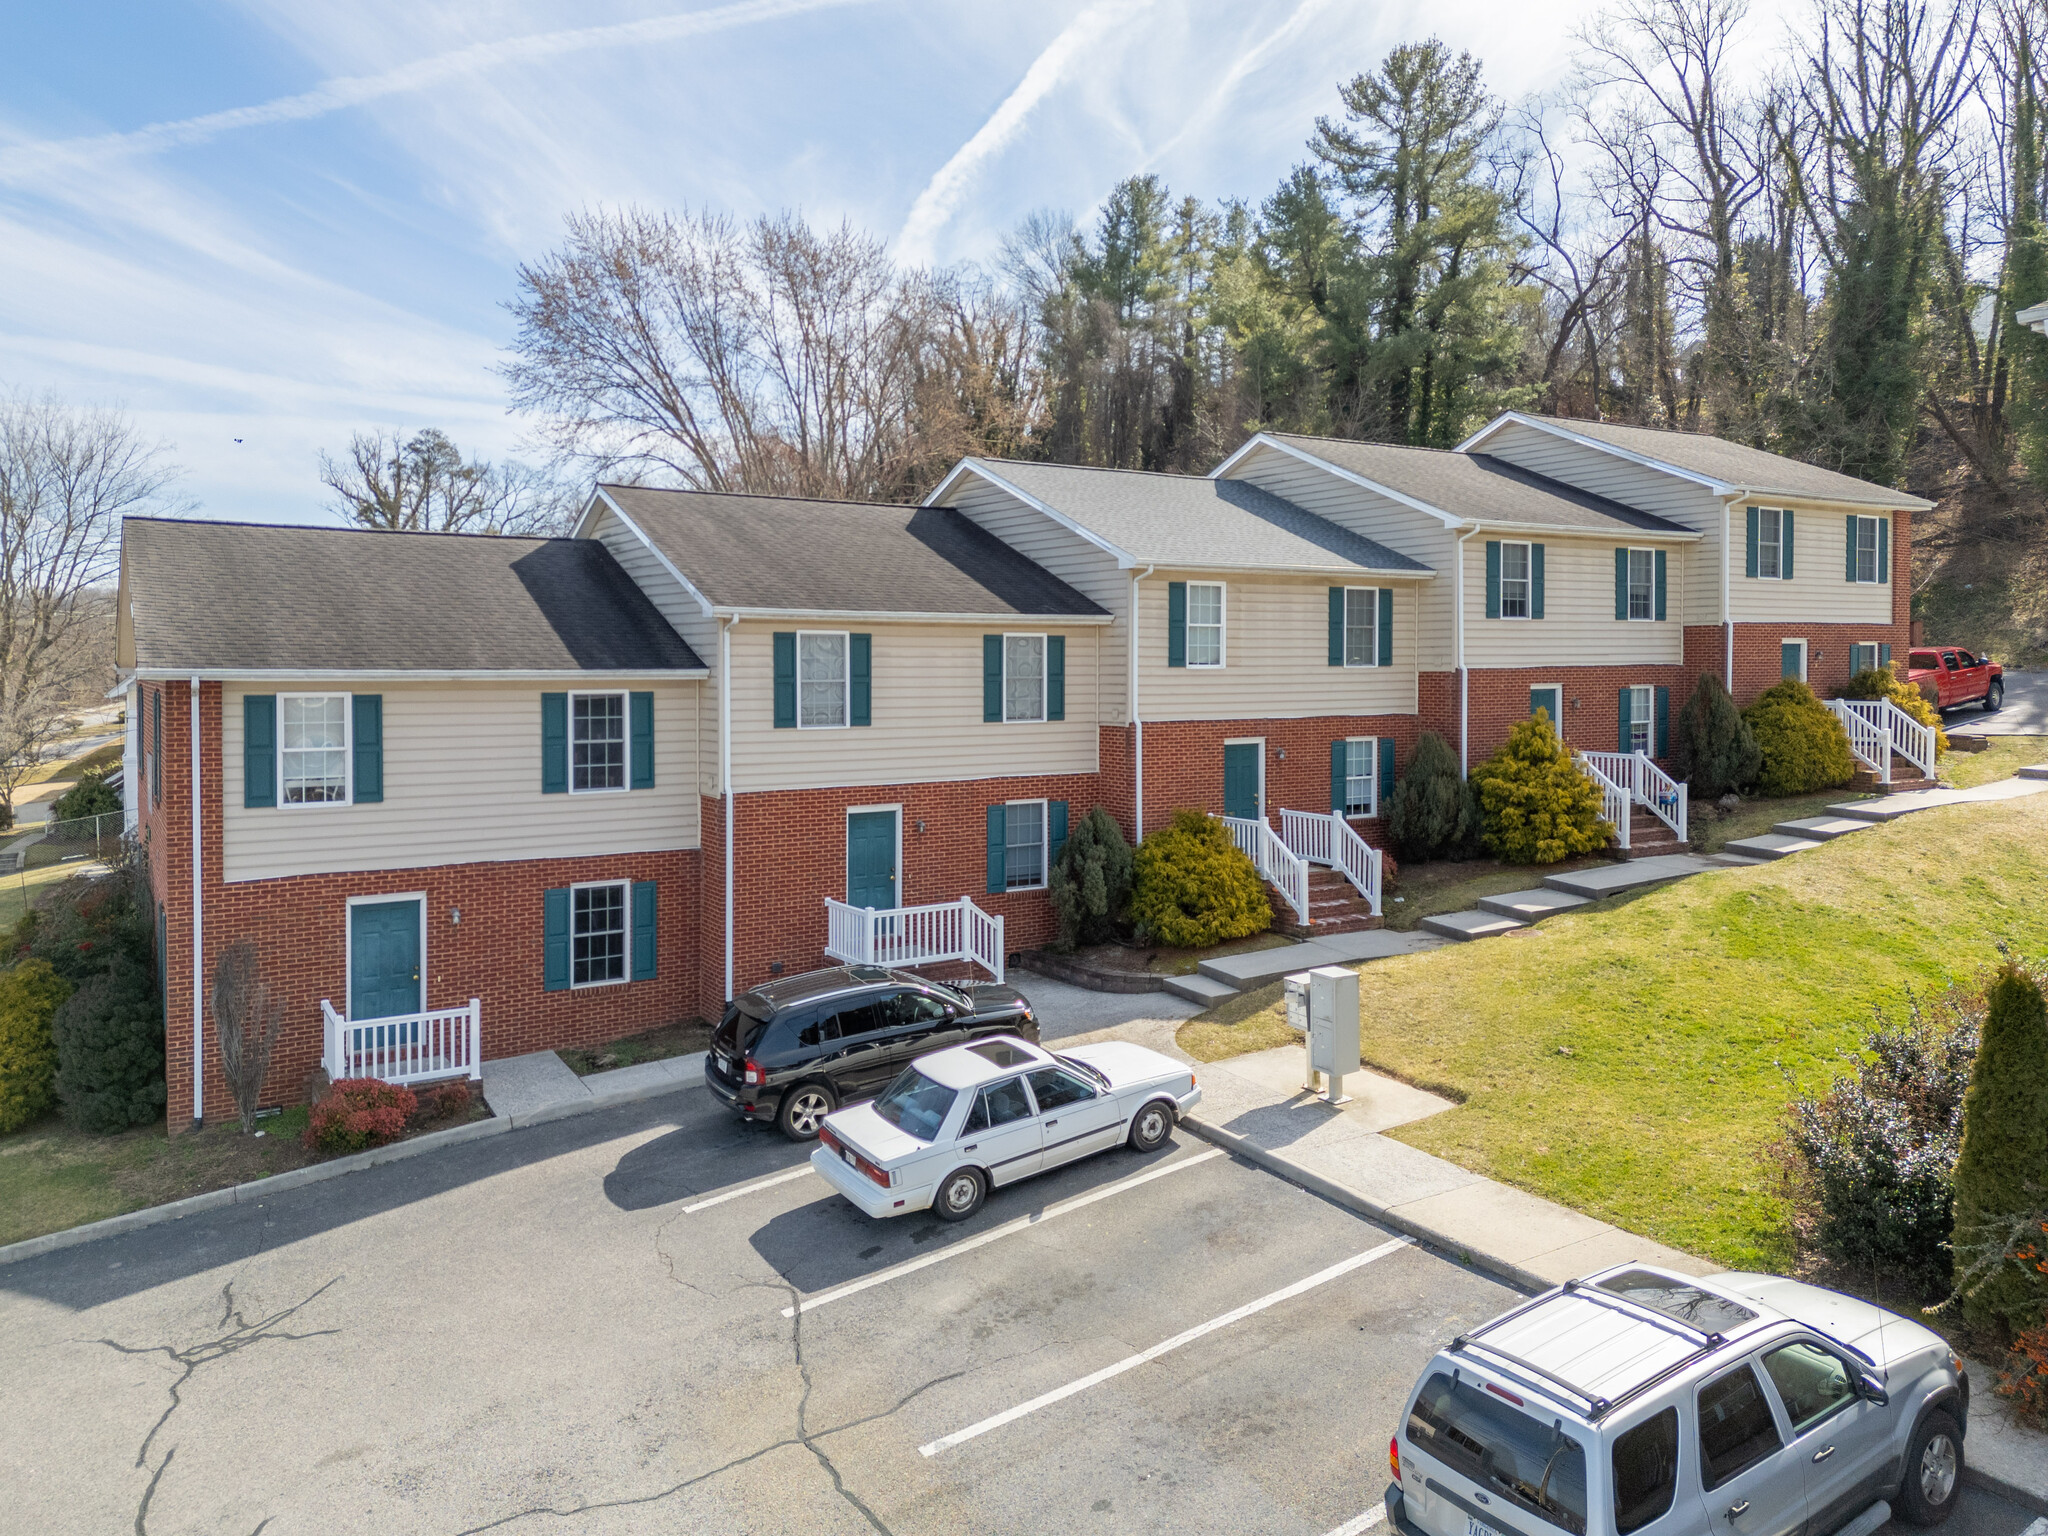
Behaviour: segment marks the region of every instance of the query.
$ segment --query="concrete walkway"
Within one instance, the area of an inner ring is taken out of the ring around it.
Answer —
[[[703,1051],[579,1077],[553,1050],[482,1063],[482,1094],[495,1115],[508,1120],[513,1129],[565,1117],[593,1109],[649,1098],[702,1083],[705,1057]]]

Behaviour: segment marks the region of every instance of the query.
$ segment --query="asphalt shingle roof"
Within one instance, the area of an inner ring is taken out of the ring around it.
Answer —
[[[1455,517],[1483,522],[1598,532],[1621,528],[1645,533],[1695,537],[1694,531],[1680,524],[1548,478],[1489,455],[1270,432],[1271,438]]]
[[[975,460],[995,476],[1141,562],[1179,568],[1350,572],[1354,570],[1429,576],[1432,568],[1248,483],[1192,476],[1011,461]]]
[[[813,613],[875,613],[1105,617],[1106,610],[950,508],[800,499],[606,485],[603,490],[661,552],[715,607]]]
[[[130,517],[124,524],[124,564],[138,667],[209,670],[404,671],[659,671],[702,668],[703,664],[602,545],[594,541],[389,532]]]

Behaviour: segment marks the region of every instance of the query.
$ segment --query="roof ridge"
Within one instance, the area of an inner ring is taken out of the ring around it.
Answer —
[[[1175,471],[1149,470],[1107,465],[1070,464],[1052,460],[1027,460],[971,455],[976,462],[1067,470],[1078,470],[1108,474],[1129,475],[1197,483],[1211,480],[1207,474],[1194,474]]]
[[[264,529],[279,531],[386,536],[393,535],[420,537],[536,543],[583,543],[570,535],[531,535],[496,533],[472,533],[455,530],[408,529],[379,529],[359,526],[260,522],[251,520],[197,517],[183,518],[127,513],[121,521],[186,527],[193,526]]]
[[[699,488],[654,486],[598,481],[597,487],[612,490],[644,491],[666,494],[717,497],[727,499],[748,499],[796,502],[854,508],[914,511],[923,509],[923,503],[914,502],[871,501],[849,498],[822,497],[746,491],[724,491]]]
[[[1310,434],[1265,430],[1260,435],[1310,442],[1331,442],[1379,448],[1395,449],[1407,452],[1463,457],[1472,456],[1460,449],[1389,442],[1365,438],[1348,438],[1325,434]]]

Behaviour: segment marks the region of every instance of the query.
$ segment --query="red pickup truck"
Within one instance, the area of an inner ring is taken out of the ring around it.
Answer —
[[[1906,681],[1919,687],[1923,694],[1942,711],[1977,701],[1987,713],[2001,708],[2003,693],[2002,668],[1986,656],[1979,656],[1959,647],[1913,648],[1909,654]]]

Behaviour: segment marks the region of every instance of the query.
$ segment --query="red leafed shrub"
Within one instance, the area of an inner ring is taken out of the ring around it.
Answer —
[[[458,1079],[426,1089],[418,1116],[423,1120],[453,1119],[468,1115],[472,1102],[472,1091],[467,1080]]]
[[[308,1148],[331,1153],[353,1152],[386,1143],[399,1137],[418,1108],[417,1097],[409,1090],[373,1079],[342,1079],[333,1083],[327,1096],[313,1107],[304,1140]]]
[[[1995,1391],[2012,1401],[2015,1411],[2021,1418],[2038,1426],[2048,1428],[2048,1324],[2020,1333],[2015,1339],[1996,1383]]]

